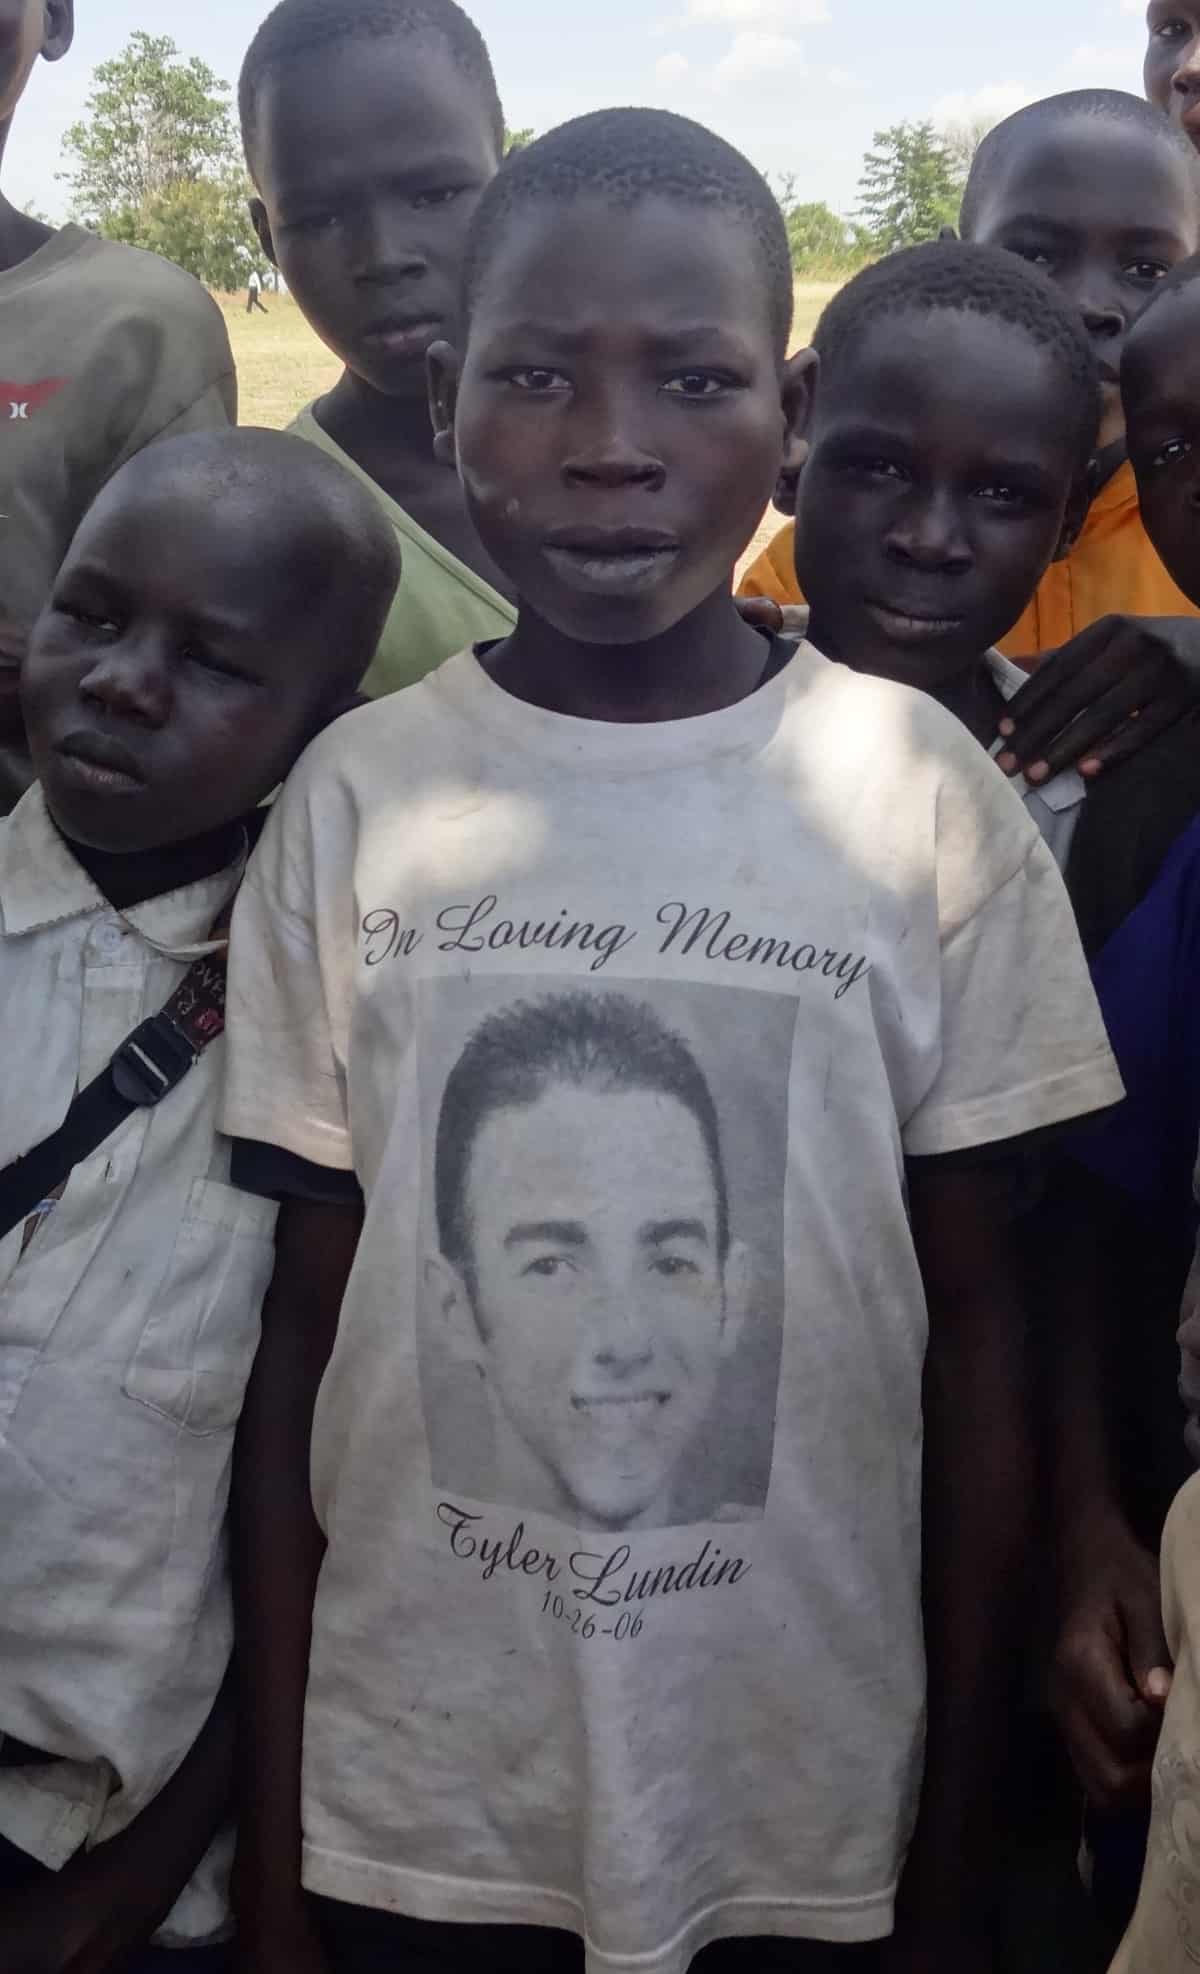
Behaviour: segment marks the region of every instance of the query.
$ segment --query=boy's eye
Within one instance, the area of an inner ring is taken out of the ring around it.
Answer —
[[[680,373],[668,380],[663,387],[667,393],[694,400],[715,398],[722,395],[733,386],[734,380],[728,376],[708,371],[697,370]]]
[[[1187,39],[1190,33],[1190,28],[1186,22],[1178,19],[1173,19],[1161,23],[1151,28],[1151,38],[1169,42],[1174,42]]]
[[[1014,245],[1008,248],[1029,264],[1048,270],[1054,266],[1054,258],[1051,252],[1044,247]]]
[[[535,395],[544,395],[565,391],[571,388],[569,380],[561,373],[548,367],[530,366],[506,373],[506,380],[520,391]]]
[[[416,193],[411,200],[413,208],[419,210],[432,208],[448,204],[462,196],[466,188],[461,186],[449,186]]]
[[[60,613],[93,635],[116,636],[119,632],[119,624],[102,612],[92,611],[67,603],[61,603],[57,606]]]
[[[314,235],[331,230],[339,223],[339,216],[332,212],[314,212],[284,222],[283,230],[292,234],[301,234]]]
[[[253,683],[250,675],[236,666],[216,657],[201,646],[185,645],[180,648],[179,656],[185,662],[211,675],[244,683]]]
[[[872,479],[894,482],[905,482],[909,477],[905,469],[897,462],[882,456],[874,457],[868,456],[850,463],[855,469]]]
[[[1155,283],[1164,279],[1169,270],[1165,264],[1154,260],[1138,260],[1126,265],[1123,271],[1129,278],[1150,283]]]
[[[1169,467],[1182,462],[1192,452],[1192,445],[1190,441],[1179,439],[1168,442],[1152,457],[1151,464],[1154,469]]]
[[[1003,507],[1014,507],[1026,503],[1027,496],[1022,490],[1007,483],[997,482],[982,485],[978,490],[978,496]]]

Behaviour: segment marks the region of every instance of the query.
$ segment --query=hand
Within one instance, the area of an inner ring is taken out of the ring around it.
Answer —
[[[147,1918],[138,1899],[126,1897],[129,1888],[113,1880],[103,1846],[0,1901],[0,1936],[4,1974],[101,1974],[122,1964],[130,1950],[146,1942],[164,1915],[156,1910]]]
[[[1110,614],[1056,651],[1045,655],[1036,673],[1011,701],[998,729],[1008,745],[997,758],[1002,771],[1011,776],[1022,771],[1034,786],[1071,766],[1088,779],[1134,754],[1200,704],[1200,619],[1136,618]]]
[[[736,607],[743,620],[752,627],[776,636],[782,631],[784,622],[783,610],[779,603],[769,597],[735,597]]]
[[[1139,1544],[1117,1510],[1099,1516],[1069,1553],[1064,1610],[1054,1669],[1054,1709],[1075,1769],[1092,1804],[1104,1811],[1147,1799],[1153,1758],[1172,1678],[1171,1660],[1162,1629],[1159,1575],[1156,1559]]]

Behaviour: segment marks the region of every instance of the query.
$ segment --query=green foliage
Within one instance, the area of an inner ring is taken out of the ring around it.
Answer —
[[[507,156],[512,152],[525,148],[534,141],[535,133],[531,127],[515,130],[511,130],[506,127],[504,134],[503,156]]]
[[[198,59],[182,57],[172,38],[137,31],[120,55],[95,70],[85,118],[68,130],[65,141],[73,215],[104,236],[159,253],[214,287],[230,289],[243,286],[250,267],[263,259],[246,210],[250,191],[229,109],[229,86]]]
[[[105,236],[152,251],[186,269],[211,288],[231,292],[245,285],[251,266],[263,267],[263,255],[248,216],[250,189],[244,173],[232,171],[221,178],[180,179],[147,199],[139,209],[128,208],[111,215],[104,227]]]
[[[837,279],[855,272],[863,263],[864,251],[856,229],[823,202],[798,200],[794,174],[781,176],[777,194],[787,230],[794,272],[799,276],[821,279]]]
[[[942,226],[956,223],[962,188],[961,174],[946,144],[929,121],[900,124],[874,134],[874,148],[866,154],[859,183],[859,219],[863,235],[877,255],[936,238]]]

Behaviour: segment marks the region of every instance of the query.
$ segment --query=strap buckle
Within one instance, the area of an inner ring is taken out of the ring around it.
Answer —
[[[119,1096],[137,1107],[154,1107],[178,1085],[198,1059],[198,1053],[178,1025],[163,1011],[145,1020],[123,1043],[112,1059],[111,1070],[113,1084]]]

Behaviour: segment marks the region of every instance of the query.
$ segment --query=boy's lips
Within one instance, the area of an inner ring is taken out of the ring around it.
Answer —
[[[440,317],[429,315],[418,317],[396,315],[379,318],[364,330],[361,339],[364,345],[380,352],[395,360],[415,360],[423,357],[441,332],[442,324]]]
[[[915,612],[910,606],[885,604],[868,598],[864,603],[868,613],[892,641],[919,644],[953,636],[961,630],[964,620],[962,615],[934,614],[927,611]]]
[[[140,764],[130,750],[108,736],[82,731],[69,735],[54,748],[60,770],[73,785],[88,792],[117,793],[138,792],[146,786],[146,780]]]
[[[615,529],[579,528],[557,530],[546,538],[544,552],[559,576],[573,588],[592,594],[625,594],[651,588],[671,570],[682,548],[676,536],[659,530],[624,527]]]

